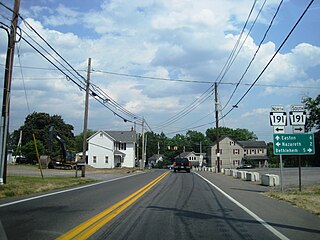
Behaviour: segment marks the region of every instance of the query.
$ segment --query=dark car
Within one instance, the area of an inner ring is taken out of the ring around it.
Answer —
[[[174,161],[174,165],[173,163],[174,168],[174,172],[183,170],[189,173],[190,173],[190,167],[191,165],[188,159],[189,158],[176,158]]]

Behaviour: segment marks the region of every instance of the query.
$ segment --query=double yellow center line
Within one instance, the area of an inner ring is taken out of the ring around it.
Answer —
[[[136,201],[143,195],[159,182],[167,175],[171,172],[167,171],[151,182],[145,186],[129,196],[98,214],[85,222],[79,225],[63,235],[56,239],[58,240],[81,239],[87,239],[95,233],[106,224],[131,205]]]

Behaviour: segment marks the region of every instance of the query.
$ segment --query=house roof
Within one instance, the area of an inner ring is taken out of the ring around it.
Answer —
[[[136,132],[134,131],[106,131],[100,130],[98,131],[86,140],[88,141],[93,138],[97,135],[101,133],[108,136],[110,138],[114,141],[124,143],[131,143],[136,141]]]
[[[159,154],[153,154],[152,156],[148,158],[148,161],[150,161],[154,160],[155,161],[161,158],[162,156],[162,154],[157,155]]]
[[[232,139],[232,138],[228,136],[225,136],[220,139],[219,138],[219,143],[220,142],[226,138],[228,138],[233,141],[239,145],[243,148],[267,148],[267,146],[265,142],[266,141],[254,141],[256,140],[248,141],[236,141]],[[211,147],[216,145],[217,144],[216,140]]]
[[[184,158],[192,154],[196,155],[195,154],[195,152],[193,151],[191,152],[183,152],[176,156],[175,158]]]
[[[244,148],[265,148],[267,147],[265,142],[263,141],[238,141],[239,144]]]
[[[105,131],[105,132],[118,142],[128,143],[129,142],[134,142],[135,140],[135,131]]]

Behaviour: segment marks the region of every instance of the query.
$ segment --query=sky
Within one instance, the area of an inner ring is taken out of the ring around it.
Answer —
[[[19,19],[19,31],[24,39],[17,40],[15,51],[10,113],[10,133],[23,125],[26,116],[34,112],[45,112],[51,115],[60,115],[66,123],[73,125],[75,136],[83,131],[85,92],[81,87],[87,77],[88,58],[91,58],[90,84],[92,92],[99,95],[90,96],[89,107],[88,128],[92,130],[130,130],[135,121],[138,133],[142,130],[141,121],[145,118],[145,127],[157,133],[163,132],[169,137],[179,134],[185,134],[188,129],[205,133],[206,129],[215,127],[215,110],[214,83],[218,81],[219,117],[219,126],[231,128],[244,128],[255,133],[261,141],[272,142],[273,129],[270,125],[269,114],[273,105],[283,105],[287,113],[292,105],[300,105],[302,100],[307,97],[315,98],[320,92],[320,0],[315,0],[309,9],[279,51],[277,51],[309,3],[309,0],[284,0],[278,9],[281,0],[196,0],[80,0],[65,1],[59,0],[21,0],[20,13],[25,22]],[[7,33],[1,28],[0,35],[0,75],[4,77],[4,70],[7,46]],[[24,38],[54,62],[53,57],[58,60],[68,77],[27,44]],[[10,24],[12,13],[0,5],[0,24]],[[13,0],[0,0],[6,7],[13,8]],[[225,70],[230,56],[235,57]],[[57,52],[69,64],[63,63]],[[287,125],[287,133],[291,133],[291,127]],[[36,32],[49,44],[49,48]]]

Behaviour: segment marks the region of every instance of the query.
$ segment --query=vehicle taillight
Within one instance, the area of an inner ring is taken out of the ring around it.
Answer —
[[[176,166],[176,162],[174,162],[174,166]]]
[[[191,163],[189,161],[188,164],[189,168],[191,165]]]

